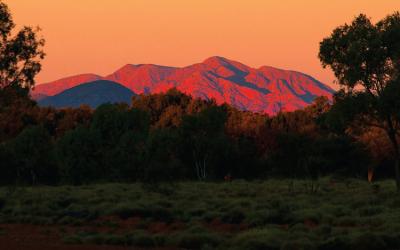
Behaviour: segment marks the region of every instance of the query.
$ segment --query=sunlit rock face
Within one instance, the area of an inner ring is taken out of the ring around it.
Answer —
[[[52,96],[75,86],[88,82],[103,79],[119,83],[137,94],[147,94],[164,92],[173,87],[187,94],[205,99],[214,98],[219,104],[228,103],[242,110],[274,114],[280,111],[291,111],[303,108],[311,103],[317,96],[325,96],[331,99],[334,92],[332,89],[308,75],[299,72],[279,69],[267,66],[253,68],[238,62],[221,57],[211,57],[200,63],[181,68],[155,65],[150,64],[132,65],[128,64],[110,75],[103,77],[92,74],[80,75],[62,79],[54,82],[38,85],[32,93],[32,97]]]

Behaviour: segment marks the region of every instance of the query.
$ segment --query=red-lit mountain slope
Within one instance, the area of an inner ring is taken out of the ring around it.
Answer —
[[[316,96],[326,96],[331,98],[333,90],[310,76],[299,72],[284,70],[266,66],[255,69],[238,62],[219,57],[211,57],[203,62],[181,68],[167,67],[148,64],[140,65],[126,65],[109,76],[101,77],[94,75],[82,75],[63,79],[50,83],[38,85],[33,92],[33,96],[47,95],[52,96],[62,91],[86,82],[102,79],[118,82],[138,94],[145,93],[159,93],[174,87],[183,92],[193,96],[207,99],[214,98],[219,103],[228,103],[240,109],[273,114],[281,110],[290,111],[305,107],[312,102]]]

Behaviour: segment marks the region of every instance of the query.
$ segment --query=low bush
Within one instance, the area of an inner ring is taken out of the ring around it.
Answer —
[[[377,250],[388,249],[386,242],[385,242],[381,236],[371,233],[366,233],[352,240],[351,245],[351,249],[358,250]]]
[[[269,228],[265,229],[255,229],[245,232],[241,233],[234,238],[232,248],[237,249],[257,250],[261,249],[270,250],[276,250],[280,249],[282,244],[286,241],[287,237],[287,233],[280,229],[276,228]]]
[[[283,244],[282,245],[280,249],[281,250],[314,250],[318,249],[318,246],[314,243],[309,240],[310,239],[304,238],[297,238],[299,239],[289,241]]]
[[[204,247],[211,247],[215,248],[216,247],[224,242],[222,237],[215,233],[205,232],[182,232],[173,236],[172,243],[177,246],[181,248],[188,249],[201,249]]]
[[[155,247],[163,244],[164,239],[163,239],[159,236],[156,238],[143,231],[136,231],[131,235],[131,239],[132,245],[140,247]]]
[[[222,222],[226,223],[237,224],[241,223],[245,218],[245,216],[244,212],[238,209],[232,209],[234,210],[229,210],[223,214],[222,218]]]

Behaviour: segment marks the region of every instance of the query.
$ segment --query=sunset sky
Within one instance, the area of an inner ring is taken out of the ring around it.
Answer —
[[[361,12],[365,13],[376,21],[391,13],[400,9],[400,0],[336,0],[332,1],[308,0],[130,0],[4,0],[9,6],[18,25],[39,25],[42,29],[42,34],[47,42],[45,48],[47,56],[43,63],[43,69],[37,79],[39,83],[55,80],[59,78],[81,73],[94,73],[105,75],[128,63],[136,64],[149,63],[173,66],[184,66],[199,62],[213,55],[217,55],[236,60],[254,67],[266,65],[305,72],[328,84],[332,83],[334,78],[329,70],[323,70],[317,57],[320,41],[329,34],[337,26],[349,21]]]

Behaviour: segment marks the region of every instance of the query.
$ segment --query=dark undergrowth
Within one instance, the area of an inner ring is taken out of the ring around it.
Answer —
[[[315,183],[318,188],[310,189],[310,181],[270,180],[257,182],[235,181],[227,183],[186,182],[171,184],[160,184],[155,188],[140,184],[103,184],[75,187],[71,186],[51,187],[5,187],[0,189],[0,220],[2,224],[16,223],[42,225],[58,225],[63,231],[65,244],[90,244],[147,247],[170,247],[188,249],[397,249],[400,245],[400,197],[396,193],[394,183],[389,181],[383,181],[372,185],[355,179],[339,180],[325,178]]]

